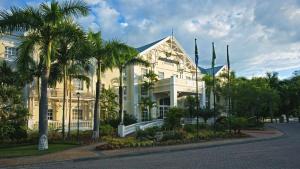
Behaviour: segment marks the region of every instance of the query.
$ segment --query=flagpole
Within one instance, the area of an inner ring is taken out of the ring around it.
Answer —
[[[214,131],[216,131],[216,100],[215,95],[216,97],[215,90],[215,60],[216,58],[214,46],[214,42],[212,42],[212,48],[213,52],[212,57],[212,66],[213,82],[213,109],[214,125]]]
[[[227,67],[228,71],[227,69],[228,86],[228,98],[227,96],[228,100],[228,115],[227,113],[228,119],[228,125],[229,131],[231,134],[231,123],[230,118],[231,112],[230,108],[231,110],[231,90],[230,81],[231,83],[230,76],[230,67],[229,52],[229,45],[227,45]]]
[[[195,37],[195,56],[196,72],[196,109],[197,125],[197,140],[199,137],[199,98],[198,83],[198,53],[197,44],[197,40]]]

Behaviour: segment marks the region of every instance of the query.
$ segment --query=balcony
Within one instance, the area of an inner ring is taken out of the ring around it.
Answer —
[[[170,77],[172,78],[168,78],[157,81],[154,88],[153,92],[156,93],[168,92],[173,88],[175,87],[178,92],[191,93],[196,93],[196,81],[194,80],[182,79],[174,77]],[[202,90],[204,85],[203,81],[198,80],[198,89],[199,93],[202,93]]]

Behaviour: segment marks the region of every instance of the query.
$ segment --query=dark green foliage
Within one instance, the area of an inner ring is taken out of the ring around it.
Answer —
[[[29,115],[28,110],[24,107],[22,95],[22,90],[24,82],[19,79],[20,75],[16,72],[12,71],[5,62],[0,63],[0,74],[5,76],[0,76],[0,142],[11,140],[12,141],[16,141],[21,140],[27,137],[27,120]]]
[[[170,131],[165,131],[163,134],[163,136],[162,141],[173,140],[183,140],[186,136],[186,132],[182,130],[174,130]]]
[[[100,128],[100,135],[103,136],[112,136],[116,135],[116,131],[115,128],[114,128],[110,125],[108,124],[104,124],[106,125],[101,125]]]
[[[130,125],[136,123],[137,123],[137,121],[135,117],[131,114],[129,114],[125,113],[124,116],[124,124],[125,126]]]
[[[118,117],[118,106],[117,97],[118,97],[113,90],[114,89],[108,88],[110,89],[102,89],[102,92],[100,97],[101,103],[100,101],[101,113],[101,117],[100,119],[104,121],[108,121],[119,118]]]
[[[191,117],[189,118],[196,117],[197,113],[196,112],[196,98],[193,96],[187,96],[185,100],[184,105],[186,109],[185,117]]]
[[[226,119],[230,121],[231,128],[234,130],[234,133],[240,133],[241,130],[246,128],[248,123],[248,120],[244,117],[236,117],[232,116],[232,117]]]
[[[136,138],[140,140],[144,140],[148,139],[149,140],[153,140],[155,139],[155,135],[158,134],[156,133],[161,131],[161,128],[159,127],[150,127],[152,128],[148,128],[144,130],[138,130],[136,134]]]
[[[177,107],[173,108],[169,108],[171,109],[166,113],[166,118],[164,120],[164,125],[167,129],[172,130],[176,129],[177,128],[181,127],[181,119],[184,115],[184,110],[179,108],[175,108]]]

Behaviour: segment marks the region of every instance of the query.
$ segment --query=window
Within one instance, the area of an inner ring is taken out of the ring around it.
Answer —
[[[77,113],[78,111],[78,109],[73,109],[72,114],[72,118],[73,120],[77,120],[78,118],[78,114],[79,116],[79,120],[83,120],[83,113],[82,109],[79,109],[79,113]]]
[[[11,59],[15,59],[17,55],[17,48],[13,47],[10,47],[6,46],[5,49],[5,58],[10,60]]]
[[[127,86],[124,86],[123,89],[123,96],[124,100],[127,100]]]
[[[79,79],[74,79],[73,82],[75,89],[76,90],[83,90],[83,81]]]
[[[178,78],[178,75],[177,74],[173,74],[174,77]]]
[[[191,77],[187,76],[186,77],[187,80],[191,80]]]
[[[148,95],[148,91],[146,87],[143,85],[141,85],[141,95],[144,96]]]
[[[148,70],[144,68],[142,68],[141,71],[141,77],[144,78],[144,77],[148,72]]]
[[[48,120],[53,120],[53,109],[48,109]]]
[[[164,72],[158,72],[158,78],[160,79],[164,79]]]

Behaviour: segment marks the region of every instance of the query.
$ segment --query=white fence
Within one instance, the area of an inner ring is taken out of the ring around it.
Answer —
[[[134,133],[139,130],[146,130],[144,129],[156,126],[162,126],[163,124],[163,119],[157,119],[157,120],[142,122],[137,123],[126,126],[124,125],[119,125],[118,128],[118,135],[121,137],[125,137],[127,135]]]

